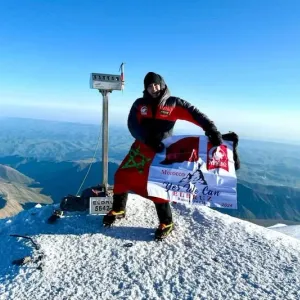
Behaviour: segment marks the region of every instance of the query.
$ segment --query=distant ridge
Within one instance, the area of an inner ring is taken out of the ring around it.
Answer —
[[[31,178],[12,168],[13,167],[5,166],[0,164],[0,193],[1,201],[0,214],[0,218],[4,218],[12,216],[17,214],[23,210],[23,206],[29,203],[33,203],[50,204],[54,202],[51,197],[41,194],[41,188],[34,188],[28,187],[36,182]]]

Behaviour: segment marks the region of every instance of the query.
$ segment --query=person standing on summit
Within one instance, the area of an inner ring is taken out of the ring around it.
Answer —
[[[160,153],[164,150],[164,145],[161,141],[172,135],[175,124],[177,120],[183,120],[191,122],[202,128],[214,147],[222,144],[222,136],[213,122],[197,108],[188,102],[178,97],[171,96],[170,91],[162,76],[153,72],[148,72],[144,79],[144,86],[143,97],[136,99],[130,110],[128,118],[128,129],[135,140],[131,147],[130,151],[126,156],[121,164],[115,174],[114,183],[113,207],[103,219],[103,226],[110,226],[114,223],[116,219],[124,218],[126,213],[126,205],[128,194],[130,191],[140,195],[153,201],[155,205],[159,222],[159,226],[155,232],[155,238],[161,240],[170,234],[174,227],[171,209],[169,201],[162,199],[148,196],[147,189],[139,184],[140,180],[136,177],[137,172],[132,174],[129,167],[124,167],[132,157],[133,153],[140,153],[141,157],[147,157],[147,153],[153,154]],[[139,176],[147,176],[147,174],[143,174],[143,164],[139,163],[135,168],[139,168]],[[147,181],[146,177],[142,178]]]

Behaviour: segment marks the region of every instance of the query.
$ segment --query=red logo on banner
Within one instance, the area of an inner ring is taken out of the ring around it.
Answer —
[[[208,142],[207,157],[207,169],[209,170],[219,168],[221,168],[227,171],[229,171],[229,167],[227,150],[227,146],[222,144],[222,145],[213,147],[210,142]]]
[[[167,165],[175,163],[180,163],[185,161],[194,162],[198,160],[199,146],[199,137],[188,137],[180,140],[170,145],[166,150],[166,155],[165,159],[161,162],[159,163],[162,164]]]

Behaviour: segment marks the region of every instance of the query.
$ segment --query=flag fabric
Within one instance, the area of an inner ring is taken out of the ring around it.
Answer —
[[[237,193],[236,189],[237,183],[237,179],[234,166],[232,142],[224,140],[223,144],[217,147],[213,147],[206,136],[173,136],[163,141],[166,147],[164,153],[156,154],[151,163],[147,181],[147,189],[149,197],[155,197],[171,201],[196,204],[229,209],[237,209]]]
[[[222,145],[214,148],[206,136],[176,135],[163,140],[166,149],[161,153],[155,153],[142,143],[135,141],[116,174],[115,179],[114,193],[124,192],[129,190],[145,197],[167,201],[171,201],[229,209],[237,209],[237,179],[234,165],[233,152],[233,143],[230,141],[223,141]]]

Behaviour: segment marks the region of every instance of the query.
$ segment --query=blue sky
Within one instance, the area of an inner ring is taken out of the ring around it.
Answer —
[[[135,1],[94,1],[60,0],[54,1],[2,0],[0,4],[0,101],[1,108],[0,116],[19,116],[94,123],[100,122],[102,99],[97,90],[89,89],[89,77],[91,72],[118,73],[121,62],[125,62],[125,92],[114,91],[110,96],[110,122],[126,124],[128,112],[134,100],[142,95],[144,75],[149,71],[158,72],[164,77],[172,93],[192,103],[211,118],[222,131],[233,130],[246,137],[300,139],[300,20],[299,16],[300,2],[296,0],[282,1],[272,0],[232,1]],[[192,131],[200,130],[192,125],[188,129]],[[179,122],[178,128],[187,125]]]

